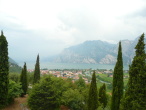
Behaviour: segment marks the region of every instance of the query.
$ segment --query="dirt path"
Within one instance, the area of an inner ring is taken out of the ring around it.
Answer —
[[[15,98],[15,99],[14,103],[3,109],[1,110],[29,110],[26,106],[28,95],[27,95],[24,97]],[[70,110],[68,107],[61,105],[60,110]]]
[[[27,109],[26,104],[28,95],[27,97],[27,95],[24,97],[20,97],[15,99],[14,103],[10,105],[4,109],[2,110],[30,110],[28,109]]]

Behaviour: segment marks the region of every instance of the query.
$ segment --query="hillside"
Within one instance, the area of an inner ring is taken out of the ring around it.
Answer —
[[[54,59],[54,62],[65,63],[84,63],[105,64],[115,64],[116,60],[117,54],[118,45],[116,44],[111,44],[107,42],[98,40],[93,40],[95,41],[87,41],[83,43],[78,45],[72,46],[63,50],[58,57]],[[127,40],[122,40],[122,47],[124,64],[128,64],[131,63],[132,59],[134,55],[134,48],[137,42],[137,41],[138,38],[133,41]]]
[[[11,58],[9,58],[9,72],[15,72],[20,73],[22,68]]]

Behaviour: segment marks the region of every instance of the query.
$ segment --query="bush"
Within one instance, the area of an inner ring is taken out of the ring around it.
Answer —
[[[18,73],[10,73],[9,75],[9,79],[16,82],[16,83],[19,82],[20,74]]]
[[[30,93],[28,100],[28,104],[31,110],[54,110],[58,108],[59,108],[59,107],[61,103],[61,97],[64,90],[65,92],[66,88],[65,86],[64,88],[64,83],[65,83],[63,79],[59,78],[56,78],[52,76],[45,76],[40,82],[40,83],[35,84],[33,87],[31,92]]]
[[[71,110],[83,110],[84,106],[84,102],[85,104],[84,99],[84,98],[82,94],[80,94],[80,93],[77,89],[73,90],[74,89],[69,89],[63,93],[62,100],[62,104],[69,107]]]
[[[33,84],[34,73],[32,73],[28,72],[27,74],[28,78],[26,79],[28,79],[28,83],[31,84]]]
[[[9,80],[8,93],[8,102],[9,104],[13,102],[15,100],[13,99],[17,97],[20,96],[20,94],[24,91],[22,91],[20,83],[17,83],[11,80]]]

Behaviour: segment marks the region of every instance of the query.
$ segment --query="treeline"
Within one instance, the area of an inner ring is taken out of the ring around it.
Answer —
[[[123,75],[123,69],[122,46],[120,41],[118,50],[117,61],[114,70],[112,86],[112,91],[111,95],[107,94],[106,89],[106,84],[103,84],[98,90],[97,88],[98,84],[96,80],[96,75],[95,71],[93,71],[91,83],[86,84],[83,78],[80,75],[80,78],[74,82],[70,78],[64,79],[55,77],[51,75],[45,75],[41,76],[40,73],[39,54],[37,57],[34,73],[27,73],[27,66],[25,62],[21,71],[21,75],[12,75],[9,77],[8,53],[8,47],[7,49],[8,44],[6,38],[1,31],[0,42],[0,65],[0,80],[0,109],[12,102],[15,97],[19,96],[23,97],[27,94],[29,95],[28,102],[28,107],[32,110],[58,110],[62,107],[66,107],[67,109],[76,110],[146,110],[146,58],[144,38],[144,34],[141,35],[137,44],[135,48],[135,56],[132,62],[129,67],[129,80],[126,89],[124,88]]]

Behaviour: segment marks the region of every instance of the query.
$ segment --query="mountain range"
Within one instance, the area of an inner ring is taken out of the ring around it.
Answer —
[[[115,64],[117,59],[118,44],[112,44],[104,41],[98,40],[94,40],[92,41],[85,41],[84,43],[69,47],[70,48],[65,48],[54,60],[53,62],[64,63],[77,63],[100,64]],[[129,65],[131,62],[135,54],[135,50],[134,49],[138,41],[138,38],[136,38],[136,39],[132,41],[130,40],[122,40],[121,42],[122,46],[123,62],[125,64]]]

